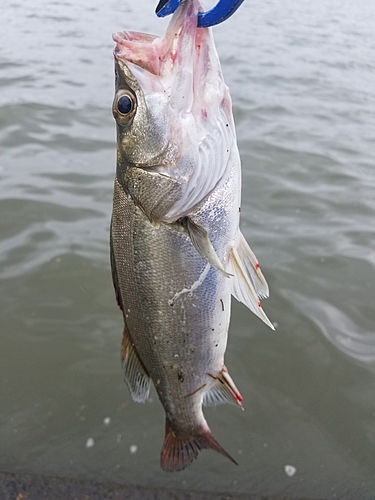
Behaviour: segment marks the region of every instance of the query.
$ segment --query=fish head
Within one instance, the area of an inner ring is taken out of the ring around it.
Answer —
[[[160,163],[159,158],[167,147],[168,139],[168,122],[167,118],[168,108],[168,101],[158,92],[147,93],[132,72],[129,64],[115,55],[115,81],[116,91],[112,109],[117,125],[117,132],[119,156],[128,164],[133,164],[147,167]]]
[[[174,14],[164,36],[158,37],[131,31],[120,32],[113,35],[116,46],[114,53],[116,70],[116,93],[113,105],[113,113],[117,123],[118,139],[118,155],[123,164],[152,169],[165,176],[170,176],[182,186],[182,196],[168,215],[170,220],[180,217],[203,199],[218,183],[226,167],[235,134],[229,92],[224,82],[218,57],[210,28],[197,28],[200,5],[198,0],[189,0],[182,3]]]

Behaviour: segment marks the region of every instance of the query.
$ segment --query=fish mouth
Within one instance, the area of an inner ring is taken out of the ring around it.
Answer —
[[[158,39],[154,36],[148,34],[132,31],[125,31],[116,33],[111,36],[116,43],[114,54],[116,59],[126,63],[130,62],[144,69],[153,74],[158,75],[160,70],[160,63],[157,51],[157,47],[152,43]]]
[[[112,35],[113,39],[116,43],[114,52],[115,58],[120,60],[125,63],[131,63],[145,70],[154,75],[161,76],[166,70],[169,74],[177,64],[181,63],[182,58],[186,61],[186,56],[198,47],[195,41],[197,32],[198,14],[200,7],[198,0],[190,0],[182,3],[173,15],[166,33],[163,37],[158,37],[140,32],[130,31],[117,32]],[[201,32],[207,28],[198,28]]]

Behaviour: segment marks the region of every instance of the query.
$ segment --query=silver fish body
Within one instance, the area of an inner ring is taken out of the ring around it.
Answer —
[[[160,39],[133,32],[115,34],[116,93],[113,110],[117,125],[118,156],[111,227],[111,264],[117,299],[124,316],[122,358],[125,378],[134,401],[147,401],[151,379],[166,413],[166,432],[161,457],[161,467],[168,471],[184,469],[203,448],[212,448],[234,461],[214,438],[203,415],[202,404],[234,403],[241,406],[242,397],[229,375],[224,362],[230,316],[230,303],[232,293],[272,327],[261,307],[259,299],[268,295],[268,288],[255,257],[239,231],[240,183],[240,163],[228,89],[224,83],[210,29],[197,29],[198,3],[194,0],[182,5],[174,15],[165,36]]]

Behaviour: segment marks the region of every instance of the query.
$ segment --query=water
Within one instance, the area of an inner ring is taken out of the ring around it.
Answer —
[[[234,17],[214,30],[226,80],[231,89],[243,168],[242,230],[258,256],[271,288],[271,297],[263,304],[268,315],[279,326],[273,333],[241,305],[234,303],[226,363],[244,398],[245,412],[229,406],[205,411],[214,435],[239,461],[238,469],[213,453],[203,452],[197,462],[183,473],[168,475],[159,470],[158,459],[164,433],[164,413],[154,393],[146,406],[131,403],[122,378],[119,355],[122,320],[114,299],[109,264],[108,241],[115,159],[115,125],[110,111],[114,88],[111,32],[127,28],[161,34],[169,20],[159,20],[152,14],[155,4],[141,0],[130,4],[111,1],[51,2],[36,0],[32,3],[5,0],[1,11],[0,94],[0,471],[18,471],[183,489],[307,496],[315,498],[365,499],[374,498],[375,420],[374,194],[375,128],[375,2],[248,0]]]

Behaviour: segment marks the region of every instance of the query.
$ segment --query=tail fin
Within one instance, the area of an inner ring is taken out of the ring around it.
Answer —
[[[205,449],[212,449],[220,453],[237,465],[237,463],[221,446],[216,440],[208,427],[204,428],[198,433],[194,435],[179,434],[174,432],[173,428],[169,425],[167,420],[165,437],[160,460],[161,466],[164,471],[171,472],[183,470],[197,457],[200,450]]]

